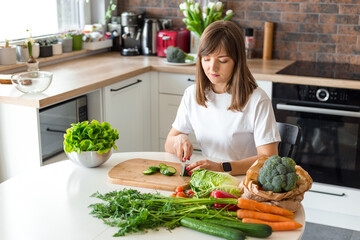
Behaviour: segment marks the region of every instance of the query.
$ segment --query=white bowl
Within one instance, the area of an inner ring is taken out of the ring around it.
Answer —
[[[67,157],[73,162],[81,166],[87,167],[90,168],[97,167],[104,163],[111,157],[112,153],[112,149],[105,153],[100,154],[96,152],[98,151],[84,151],[80,153],[74,152],[66,153]]]
[[[49,72],[39,71],[34,71],[30,72],[25,72],[17,74],[15,74],[11,76],[12,83],[16,88],[18,90],[24,93],[37,93],[41,92],[45,90],[49,87],[51,83],[53,78],[53,74]]]

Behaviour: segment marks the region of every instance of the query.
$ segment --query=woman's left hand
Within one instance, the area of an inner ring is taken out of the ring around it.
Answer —
[[[187,170],[191,173],[195,170],[201,169],[205,169],[213,171],[222,172],[222,170],[221,163],[212,161],[205,159],[206,160],[201,160],[197,161],[194,163],[190,164],[187,168]]]

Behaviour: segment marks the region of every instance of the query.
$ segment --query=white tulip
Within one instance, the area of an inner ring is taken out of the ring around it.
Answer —
[[[197,14],[200,12],[200,4],[199,3],[195,3],[195,10]]]
[[[215,2],[208,2],[208,8],[211,9],[212,9],[215,4]]]
[[[233,13],[233,10],[227,10],[226,13],[226,15],[229,15]]]
[[[207,16],[207,15],[204,11],[202,14],[203,20],[205,20]]]
[[[186,10],[187,9],[187,5],[184,1],[184,3],[181,3],[179,6],[180,10]]]
[[[188,15],[188,11],[183,11],[183,14],[187,19]]]
[[[190,10],[191,12],[195,12],[195,6],[194,5],[190,5]]]
[[[222,6],[222,2],[216,2],[215,6],[215,10],[218,11],[219,11]]]

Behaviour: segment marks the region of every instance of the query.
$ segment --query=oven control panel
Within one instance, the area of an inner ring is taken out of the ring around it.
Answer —
[[[273,87],[272,96],[273,99],[281,99],[281,102],[286,102],[290,101],[314,103],[334,104],[350,106],[355,106],[360,107],[360,90],[340,88],[324,87],[320,86],[304,85],[297,84],[279,83],[273,83]]]
[[[347,101],[348,99],[348,95],[346,92],[340,91],[336,89],[327,88],[319,87],[311,87],[305,92],[304,97],[307,98],[305,97],[309,98],[306,100],[313,100],[323,102],[342,103]]]

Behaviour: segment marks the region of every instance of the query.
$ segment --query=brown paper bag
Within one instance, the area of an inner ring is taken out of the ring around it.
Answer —
[[[294,189],[288,192],[282,193],[275,193],[271,191],[263,191],[258,185],[257,180],[260,170],[267,158],[263,157],[258,159],[247,171],[246,176],[240,184],[240,188],[242,193],[242,198],[246,198],[254,200],[272,205],[278,206],[291,211],[294,212],[301,207],[301,202],[304,197],[304,193],[310,189],[313,181],[309,174],[300,166],[296,165],[296,172],[299,176],[299,180],[298,180]]]

